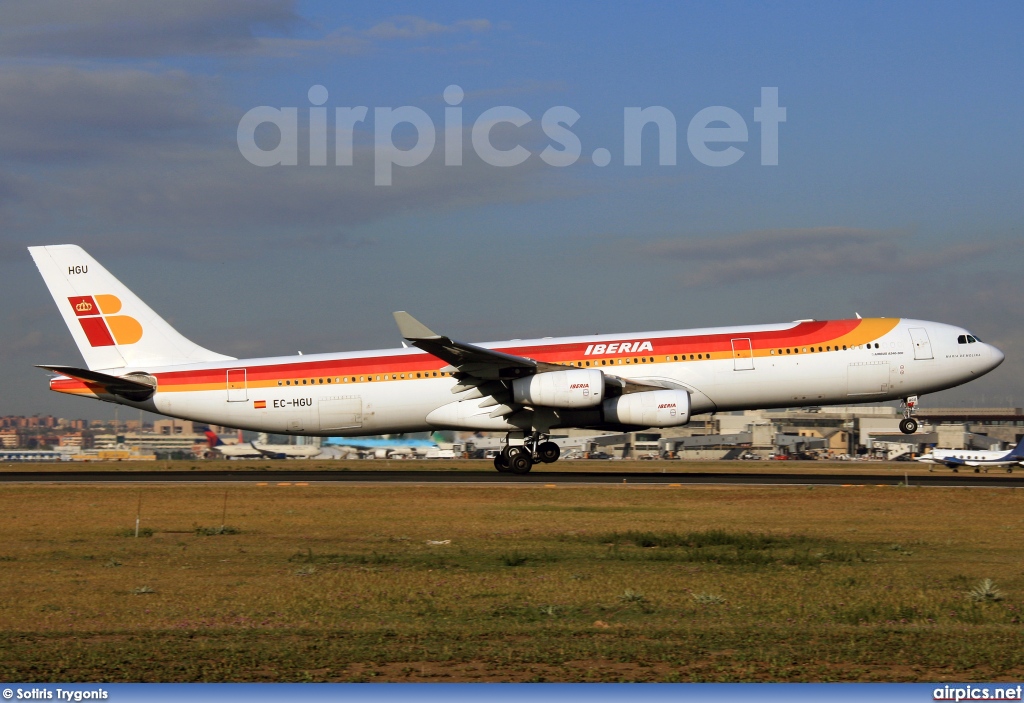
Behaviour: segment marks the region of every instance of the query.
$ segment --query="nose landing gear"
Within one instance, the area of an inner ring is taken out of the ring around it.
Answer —
[[[901,401],[901,406],[904,416],[899,425],[900,431],[904,434],[913,434],[919,429],[919,423],[913,416],[917,409],[918,401],[918,396],[909,396]]]

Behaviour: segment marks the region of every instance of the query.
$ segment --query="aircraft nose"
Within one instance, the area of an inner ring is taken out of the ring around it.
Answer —
[[[1005,357],[1004,353],[993,345],[988,345],[990,364],[990,369],[993,369],[997,367],[1004,361]]]

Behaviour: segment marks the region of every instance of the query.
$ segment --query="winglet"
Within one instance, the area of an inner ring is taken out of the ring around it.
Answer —
[[[396,311],[393,314],[395,320],[403,337],[410,340],[435,339],[441,339],[442,336],[432,331],[408,313],[404,311]]]

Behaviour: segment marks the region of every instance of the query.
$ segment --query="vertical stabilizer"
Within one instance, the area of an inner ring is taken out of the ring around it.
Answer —
[[[80,247],[75,245],[29,247],[30,253],[90,370],[129,367],[162,366],[233,359],[198,346],[181,335]]]

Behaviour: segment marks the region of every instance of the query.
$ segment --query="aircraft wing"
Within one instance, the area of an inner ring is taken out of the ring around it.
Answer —
[[[273,459],[284,458],[283,454],[279,452],[271,451],[259,447],[253,442],[249,442],[252,449],[260,455]]]
[[[220,452],[223,456],[234,458],[255,458],[264,457],[272,459],[281,459],[286,458],[286,454],[278,451],[271,450],[257,446],[253,441],[245,444],[224,444],[214,447],[215,450]]]
[[[452,371],[463,377],[503,381],[545,372],[575,368],[569,365],[540,362],[529,358],[509,354],[450,339],[431,330],[405,311],[396,311],[393,315],[403,337],[413,345],[449,363]],[[654,380],[633,380],[623,379],[605,372],[605,377],[610,384],[618,387],[621,394],[662,389],[674,389],[679,387]]]
[[[254,442],[250,442],[249,446],[260,455],[273,459],[296,458],[310,458],[318,455],[322,452],[314,447],[299,447],[291,445],[258,445]]]
[[[396,311],[393,315],[403,337],[413,345],[448,363],[455,372],[487,380],[505,380],[528,376],[540,372],[565,369],[563,365],[539,362],[529,358],[504,353],[453,340],[445,336],[435,333],[405,311]]]
[[[230,458],[258,458],[263,455],[257,450],[252,449],[244,444],[224,444],[214,447],[214,451],[218,452],[223,456]]]
[[[464,395],[463,400],[484,398],[478,407],[491,409],[490,418],[512,417],[527,407],[514,401],[510,383],[518,378],[524,378],[535,374],[576,368],[572,365],[541,362],[530,358],[513,355],[457,341],[432,331],[405,311],[392,313],[402,336],[415,346],[448,363],[444,371],[452,373],[460,381],[452,389],[452,393]],[[612,396],[671,387],[657,381],[633,380],[624,379],[604,373],[606,386]]]
[[[955,457],[947,457],[937,458],[931,452],[920,456],[915,459],[916,461],[920,462],[946,466],[949,468],[957,468],[966,464],[966,462]]]

